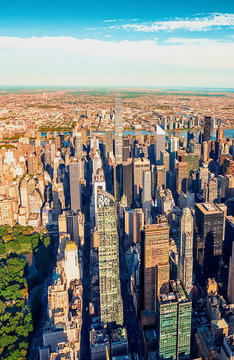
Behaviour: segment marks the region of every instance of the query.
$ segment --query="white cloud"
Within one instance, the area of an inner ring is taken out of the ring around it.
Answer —
[[[50,37],[30,38],[0,37],[0,85],[11,85],[42,85],[111,86],[197,86],[232,87],[234,83],[234,50],[233,41],[227,42],[222,42],[206,39],[190,39],[170,38],[164,44],[160,44],[155,41],[104,41],[92,39],[79,39],[72,37]]]
[[[140,32],[146,32],[169,31],[181,30],[192,31],[207,31],[215,27],[234,27],[234,14],[220,14],[216,13],[205,17],[199,17],[199,16],[192,18],[180,19],[176,18],[175,20],[170,20],[142,23],[129,23],[116,26],[112,26],[109,28],[114,29],[114,28],[119,29],[132,30]]]

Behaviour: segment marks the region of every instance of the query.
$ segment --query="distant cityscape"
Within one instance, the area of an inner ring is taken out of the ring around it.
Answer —
[[[0,359],[5,360],[196,360],[234,360],[234,113],[233,92],[138,89],[18,89],[14,91],[2,87],[0,91]]]

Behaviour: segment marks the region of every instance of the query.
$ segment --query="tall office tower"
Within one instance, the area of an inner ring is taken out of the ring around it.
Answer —
[[[76,211],[81,208],[81,161],[77,159],[73,159],[73,160],[74,161],[69,164],[69,170],[70,190],[70,196],[71,210]]]
[[[197,192],[201,192],[205,187],[208,182],[209,172],[208,166],[205,164],[204,163],[203,167],[199,167],[197,174]]]
[[[28,174],[31,175],[35,175],[37,173],[38,169],[38,162],[36,156],[34,154],[30,154],[28,158]]]
[[[210,140],[211,130],[211,118],[212,120],[211,116],[205,116],[204,121],[204,141],[208,141],[207,142]]]
[[[229,266],[229,270],[228,287],[228,292],[227,294],[229,302],[232,304],[234,303],[234,241],[232,241],[232,254],[230,258]]]
[[[219,127],[218,128],[216,132],[216,141],[218,141],[218,142],[223,139],[224,139],[224,129]]]
[[[171,136],[172,137],[168,139],[169,151],[169,164],[170,170],[171,170],[173,174],[175,170],[175,161],[177,156],[177,152],[179,147],[179,139]]]
[[[98,228],[99,250],[99,274],[100,296],[101,320],[104,324],[115,322],[119,325],[123,325],[123,307],[121,295],[119,273],[119,241],[117,229],[117,222],[116,207],[114,197],[108,193],[102,190],[98,190],[97,206],[98,210]]]
[[[187,136],[187,147],[189,147],[189,145],[190,141],[194,139],[194,133],[192,131],[188,131]]]
[[[142,158],[136,158],[138,159],[134,159],[133,167],[134,175],[134,200],[137,201],[141,202],[142,201],[143,181],[143,172],[145,171],[149,171],[150,169],[150,162],[148,159]]]
[[[71,240],[76,242],[76,244],[79,244],[78,221],[78,212],[74,211],[66,211],[67,230],[67,232],[68,234],[69,232]]]
[[[176,188],[178,195],[181,191],[181,190],[185,193],[187,192],[188,174],[188,164],[185,162],[180,162],[177,164],[176,171]]]
[[[51,143],[50,145],[51,153],[51,165],[54,161],[56,149],[55,148],[55,143]]]
[[[123,167],[123,195],[125,195],[127,200],[127,205],[130,206],[131,206],[133,195],[133,181],[132,177],[133,173],[133,162],[131,158],[128,159],[122,163]]]
[[[165,166],[163,165],[159,166],[156,166],[156,187],[162,187],[166,188],[166,173]]]
[[[122,99],[118,98],[116,98],[115,101],[115,155],[116,163],[120,163],[122,160],[122,145],[123,147],[122,140]]]
[[[158,359],[162,359],[181,360],[190,359],[191,324],[191,318],[192,304],[189,296],[181,281],[169,281],[169,290],[167,294],[159,295],[157,299],[157,329],[158,351]]]
[[[75,152],[75,156],[79,158],[80,159],[82,158],[83,146],[81,134],[81,132],[77,132],[75,136],[74,142]]]
[[[203,155],[203,160],[206,164],[208,162],[209,156],[208,143],[209,142],[205,141],[202,143],[203,149],[203,153],[202,151]]]
[[[163,150],[162,152],[161,150],[160,157],[161,161],[160,159],[161,164],[163,164],[165,168],[166,173],[169,169],[169,152],[167,150]]]
[[[127,206],[131,206],[132,200],[133,185],[132,180],[132,159],[130,158],[126,161],[122,162],[122,164],[120,164],[114,165],[114,196],[116,201],[120,202],[123,195],[126,197],[127,205]]]
[[[193,284],[193,217],[190,208],[184,208],[182,214],[180,218],[180,225],[179,260],[179,265],[178,278],[181,279],[188,293],[191,291]]]
[[[66,216],[65,212],[61,212],[63,213],[59,215],[58,220],[58,227],[59,233],[67,233],[67,223]]]
[[[142,260],[143,272],[143,288],[144,308],[149,311],[156,311],[156,303],[157,295],[166,291],[169,278],[169,228],[167,224],[153,224],[149,225],[145,225],[144,231],[142,233]]]
[[[151,212],[151,171],[149,170],[143,172],[143,199],[142,204],[143,202],[143,207],[144,211],[146,208],[150,214]]]
[[[46,171],[47,169],[47,167],[51,165],[51,151],[50,146],[47,142],[45,145],[44,152],[44,165]]]
[[[64,252],[65,258],[63,262],[64,269],[67,281],[67,286],[70,287],[70,282],[74,280],[79,280],[81,276],[80,271],[80,265],[78,259],[78,249],[76,243],[72,241],[70,241],[66,243]]]
[[[165,131],[158,125],[156,125],[155,134],[155,164],[157,165],[161,165],[160,152],[164,150],[165,150]]]
[[[113,134],[112,130],[108,130],[106,131],[105,132],[106,151],[106,155],[108,158],[112,158],[113,156]]]
[[[224,212],[217,207],[213,204],[209,203],[197,203],[195,207],[196,225],[197,225],[199,238],[197,238],[197,252],[196,250],[197,258],[197,266],[198,274],[202,276],[205,281],[209,277],[216,277],[218,273],[219,269],[219,263],[222,257],[223,234],[224,222]]]
[[[99,151],[96,151],[95,155],[92,162],[93,169],[92,174],[92,181],[94,181],[94,177],[97,173],[97,170],[101,168],[102,168],[102,161],[100,156]]]
[[[130,159],[130,152],[131,148],[129,138],[128,136],[124,136],[123,139],[123,161],[127,161],[128,159],[129,157]]]
[[[123,165],[121,164],[115,164],[113,165],[114,173],[114,195],[115,201],[120,202],[123,195]]]
[[[139,243],[141,240],[141,230],[143,229],[144,225],[144,213],[142,209],[143,208],[132,209],[133,219],[132,223],[133,227],[132,229],[133,237],[133,242],[135,243]]]
[[[61,141],[60,135],[55,135],[55,150],[58,151],[56,150],[61,149],[61,143],[60,139]]]
[[[102,189],[102,190],[106,191],[106,185],[104,173],[102,168],[101,168],[99,169],[98,169],[96,174],[94,177],[94,179],[92,193],[90,208],[90,217],[95,227],[98,227],[97,210],[97,197],[98,189]]]
[[[217,201],[218,195],[218,185],[217,180],[213,179],[210,179],[210,180],[207,185],[208,189],[208,192],[207,201],[211,203],[215,201]]]

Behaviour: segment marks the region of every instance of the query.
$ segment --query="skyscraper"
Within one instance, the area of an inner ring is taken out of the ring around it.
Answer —
[[[115,322],[119,325],[123,325],[123,308],[120,288],[119,269],[119,240],[117,231],[116,214],[116,208],[114,198],[112,195],[102,190],[98,190],[97,204],[98,212],[98,227],[99,249],[99,274],[100,296],[101,320],[104,324]]]
[[[150,162],[148,159],[142,158],[136,158],[138,159],[134,159],[134,164],[133,162],[134,170],[134,200],[142,202],[143,181],[143,174],[145,170],[149,171],[150,169]]]
[[[83,148],[82,139],[81,132],[77,132],[75,136],[74,144],[75,146],[75,156],[79,158],[80,159],[82,158],[82,154]]]
[[[232,241],[232,254],[230,258],[229,266],[229,270],[228,287],[228,299],[232,305],[234,302],[234,241]]]
[[[80,267],[78,259],[78,249],[76,243],[72,241],[70,241],[66,243],[65,248],[64,255],[65,253],[65,258],[63,262],[68,287],[70,286],[70,282],[73,280],[79,280],[80,278]]]
[[[106,149],[106,155],[109,159],[110,158],[113,156],[113,135],[112,130],[109,130],[105,132]]]
[[[178,278],[181,279],[188,293],[191,291],[193,282],[193,217],[190,208],[185,208],[180,219],[180,227],[179,260],[179,274]]]
[[[122,99],[118,98],[116,98],[115,101],[115,155],[116,163],[120,163],[122,160]]]
[[[167,224],[154,224],[150,225],[146,225],[142,234],[142,257],[143,261],[142,263],[143,269],[142,273],[143,277],[143,286],[144,308],[149,311],[156,311],[156,303],[157,295],[166,291],[166,287],[169,280],[169,228]]]
[[[159,295],[157,299],[157,328],[158,350],[158,359],[182,360],[190,359],[191,324],[191,301],[188,294],[181,281],[169,281],[169,288],[167,294]]]
[[[219,269],[219,263],[221,259],[222,253],[223,236],[224,218],[224,213],[217,207],[213,204],[209,203],[197,203],[195,207],[196,224],[198,229],[197,246],[197,270],[199,270],[199,275],[202,275],[205,281],[209,277],[213,277],[217,276]]]
[[[204,141],[207,141],[207,143],[210,139],[211,131],[211,116],[205,116],[204,123]]]
[[[149,170],[147,170],[143,172],[143,207],[144,211],[146,208],[149,212],[150,214],[151,210],[151,171]]]
[[[175,161],[177,156],[177,152],[179,147],[179,139],[171,136],[172,137],[168,139],[169,151],[169,167],[172,172],[174,172],[175,168]]]
[[[161,164],[160,157],[160,152],[164,150],[165,150],[165,131],[158,125],[156,125],[155,134],[155,163],[156,165],[160,165]]]
[[[177,164],[176,171],[176,189],[178,194],[179,194],[181,190],[185,193],[187,192],[188,171],[188,164],[185,162],[180,162]]]
[[[71,210],[76,211],[81,208],[81,168],[80,160],[76,159],[76,162],[75,160],[71,163],[69,165],[69,170],[70,188],[70,196]]]

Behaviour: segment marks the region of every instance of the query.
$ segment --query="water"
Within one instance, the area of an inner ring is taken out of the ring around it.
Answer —
[[[175,130],[176,131],[167,131],[167,135],[169,136],[172,135],[176,137],[183,137],[187,139],[187,135],[189,131],[191,131],[196,134],[195,135],[196,140],[198,141],[199,136],[200,132],[200,130],[183,130],[179,131]],[[227,138],[234,138],[234,128],[232,129],[225,129],[224,132],[224,137]],[[216,140],[216,130],[213,130],[211,133],[211,140]]]

